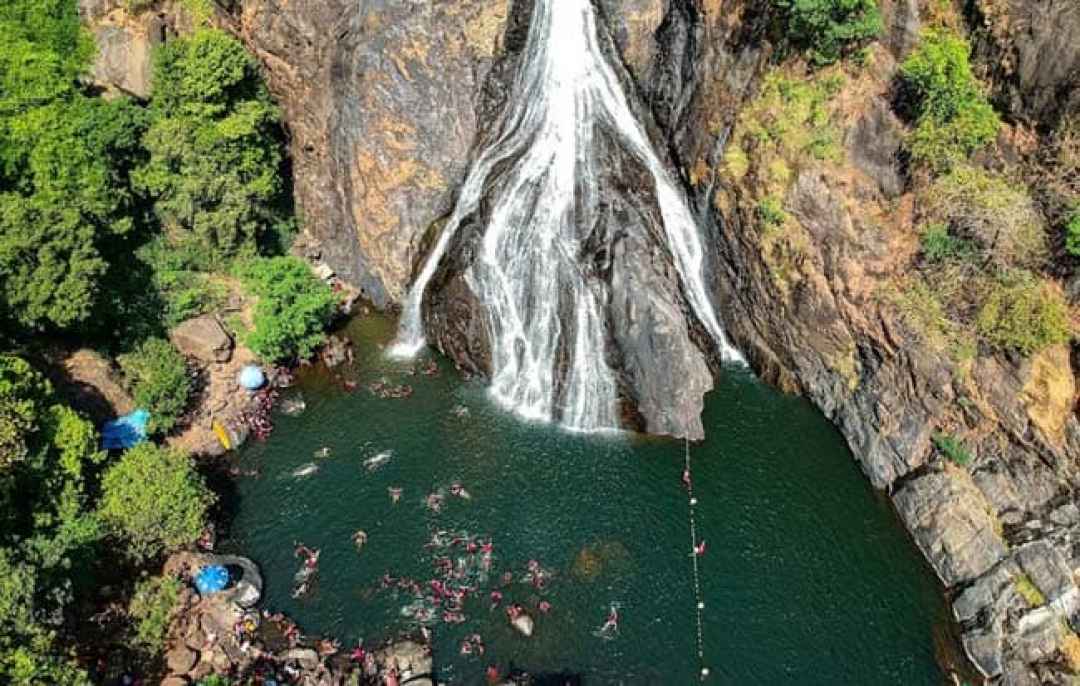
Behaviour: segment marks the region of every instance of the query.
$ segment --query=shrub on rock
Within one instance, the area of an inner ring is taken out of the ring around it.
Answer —
[[[946,169],[995,139],[1001,122],[970,68],[970,46],[964,38],[952,31],[939,29],[924,32],[921,44],[902,65],[900,75],[907,97],[907,103],[916,122],[916,128],[909,145],[913,159],[939,170]]]
[[[1015,270],[1004,275],[996,288],[989,296],[979,312],[976,324],[980,336],[993,347],[1004,350],[1013,350],[1028,356],[1050,345],[1068,341],[1071,336],[1068,308],[1061,294],[1048,284],[1039,280],[1027,271]]]
[[[163,650],[169,625],[177,607],[183,585],[180,580],[172,577],[155,576],[142,580],[136,585],[135,592],[129,605],[129,615],[134,622],[137,640],[155,654]]]
[[[795,45],[808,52],[811,60],[816,64],[823,65],[837,61],[851,47],[878,36],[884,28],[876,0],[775,0],[774,4],[784,12],[786,36]]]

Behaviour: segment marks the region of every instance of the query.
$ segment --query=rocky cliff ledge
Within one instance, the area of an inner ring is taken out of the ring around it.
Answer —
[[[898,298],[917,260],[919,200],[902,149],[909,128],[892,110],[898,62],[913,48],[924,21],[949,3],[912,0],[880,0],[887,31],[825,107],[835,146],[825,160],[790,158],[739,143],[766,91],[766,75],[778,69],[769,39],[769,2],[751,0],[596,0],[624,65],[693,194],[704,229],[717,249],[713,259],[714,288],[724,322],[763,379],[807,396],[840,428],[872,484],[890,493],[902,519],[945,587],[972,667],[988,679],[1009,684],[1065,683],[1080,666],[1080,507],[1080,423],[1077,418],[1077,348],[1058,344],[1029,357],[978,348],[959,358],[912,324]],[[289,121],[298,202],[305,216],[304,245],[382,306],[399,302],[442,217],[449,211],[491,102],[481,92],[513,34],[511,0],[462,0],[293,3],[285,0],[240,0],[220,16],[260,58]],[[1080,108],[1080,14],[1074,0],[975,0],[964,4],[956,21],[971,35],[982,74],[992,85],[995,105],[1008,122],[995,152],[980,162],[995,169],[1029,158],[1055,125]],[[933,438],[944,433],[961,439],[971,459],[961,466],[948,459]],[[782,207],[784,232],[769,230],[762,213],[763,199]],[[1057,284],[1076,306],[1080,286],[1075,267]],[[172,22],[167,10],[152,20]]]
[[[1076,583],[1080,567],[1080,424],[1077,420],[1076,350],[1059,344],[1028,358],[976,346],[958,355],[905,317],[904,303],[919,250],[920,181],[909,176],[903,146],[908,127],[893,113],[898,63],[909,52],[934,3],[881,2],[888,33],[867,53],[862,69],[811,78],[776,65],[767,68],[774,84],[810,89],[811,101],[823,92],[819,121],[827,121],[830,148],[821,157],[787,154],[797,143],[798,125],[772,150],[754,140],[755,117],[798,119],[804,113],[782,111],[786,99],[771,100],[759,77],[766,68],[765,19],[754,14],[755,3],[704,3],[697,14],[673,9],[669,17],[692,16],[681,31],[694,39],[678,63],[693,65],[690,78],[652,81],[669,102],[684,103],[671,116],[671,137],[694,189],[702,216],[720,228],[721,255],[716,274],[726,322],[762,377],[807,396],[841,429],[870,482],[890,493],[902,519],[947,590],[968,657],[980,675],[1011,684],[1064,683],[1080,668],[1080,595]],[[1033,154],[1039,138],[1060,120],[1077,112],[1077,41],[1080,17],[1073,2],[974,2],[966,20],[1006,124],[995,152],[979,162],[990,169],[1009,169]],[[970,454],[962,467],[947,458],[934,436],[956,435]],[[1058,284],[1076,302],[1079,282],[1075,270]],[[1060,51],[1041,51],[1059,41],[1070,43]]]

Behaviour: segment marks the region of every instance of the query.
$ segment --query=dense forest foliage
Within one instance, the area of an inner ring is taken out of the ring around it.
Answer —
[[[297,258],[283,257],[295,229],[280,117],[262,82],[256,63],[233,38],[209,27],[164,44],[154,54],[153,91],[148,103],[126,97],[104,98],[86,78],[96,47],[80,24],[75,0],[6,0],[0,8],[0,178],[0,683],[78,685],[90,682],[91,669],[75,659],[78,612],[103,583],[125,583],[120,577],[192,541],[201,533],[215,498],[187,454],[147,442],[119,454],[103,452],[95,425],[62,400],[37,365],[42,340],[90,345],[113,358],[138,406],[151,410],[151,433],[167,434],[188,409],[192,382],[186,361],[165,337],[168,329],[186,318],[215,309],[229,293],[223,283],[249,283],[256,302],[255,330],[234,332],[250,339],[267,362],[313,352],[337,301]],[[164,628],[172,585],[153,577],[140,583],[132,603],[132,641],[150,651]],[[114,551],[123,551],[129,562],[119,565]]]

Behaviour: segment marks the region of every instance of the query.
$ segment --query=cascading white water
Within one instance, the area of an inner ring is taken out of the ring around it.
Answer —
[[[591,0],[536,0],[526,47],[498,138],[481,150],[462,187],[456,207],[407,298],[397,340],[390,354],[411,357],[425,345],[421,308],[424,293],[463,219],[475,211],[496,164],[513,160],[490,198],[490,213],[477,259],[466,273],[466,281],[488,312],[492,352],[492,394],[498,401],[525,417],[559,421],[572,429],[593,430],[618,427],[615,377],[605,358],[603,307],[608,297],[607,284],[579,260],[599,199],[594,132],[602,124],[651,172],[665,233],[687,300],[726,360],[742,360],[727,340],[707,294],[703,273],[704,251],[699,232],[684,195],[662,164],[629,106],[622,85],[600,49]],[[573,311],[573,327],[564,326],[562,316]],[[559,359],[568,365],[560,383]]]

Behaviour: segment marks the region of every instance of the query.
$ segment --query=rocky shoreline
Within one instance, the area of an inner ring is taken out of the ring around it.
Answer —
[[[161,682],[163,686],[185,686],[213,674],[254,680],[258,683],[288,683],[316,686],[405,683],[429,686],[433,683],[431,649],[423,638],[393,640],[378,646],[366,646],[344,649],[333,640],[304,636],[294,623],[279,613],[257,608],[261,595],[261,580],[253,563],[242,557],[185,552],[170,556],[163,569],[164,576],[182,579],[190,585],[182,593],[178,612],[169,629],[165,659],[167,674]],[[192,575],[203,566],[211,564],[243,569],[241,580],[222,592],[202,597],[191,588]]]

